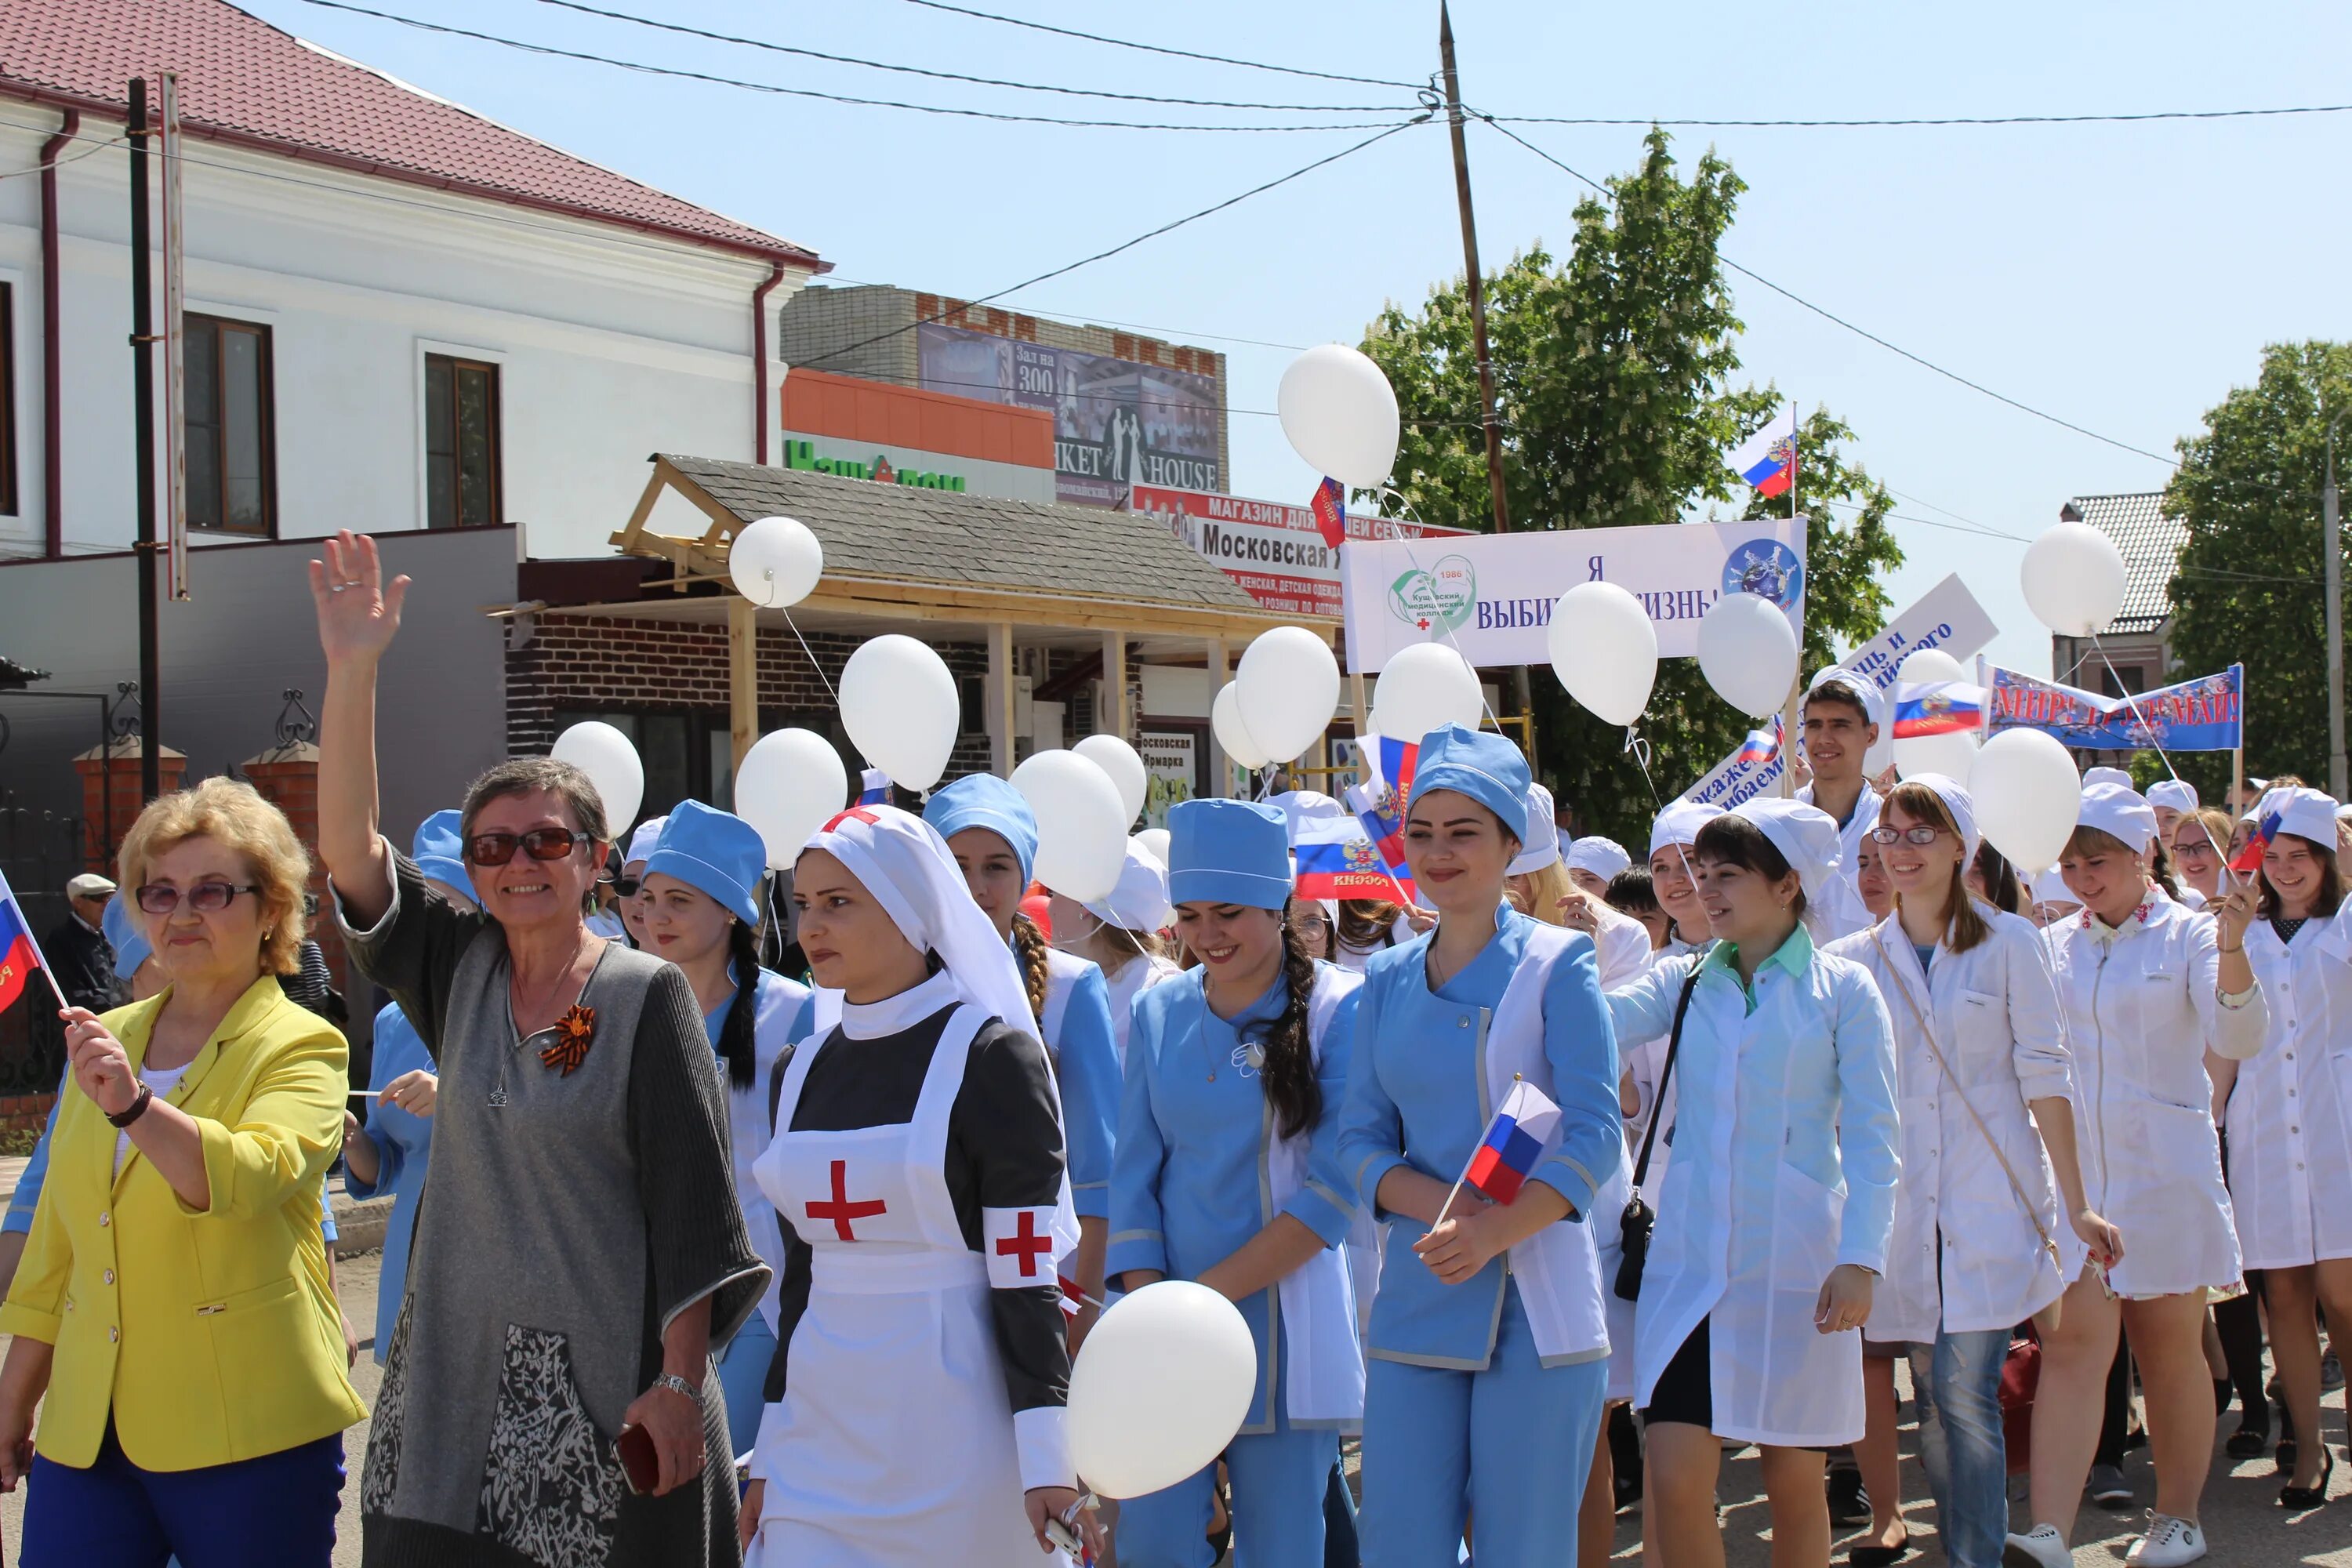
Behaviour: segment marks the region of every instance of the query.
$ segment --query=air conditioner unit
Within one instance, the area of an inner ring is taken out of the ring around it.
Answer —
[[[1025,674],[1013,677],[1013,730],[1014,738],[1024,738],[1033,733],[1034,727],[1034,679]],[[997,677],[992,672],[985,679],[986,733],[993,740],[999,738],[1003,700]]]

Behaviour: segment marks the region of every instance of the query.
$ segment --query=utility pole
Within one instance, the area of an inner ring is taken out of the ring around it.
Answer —
[[[1466,286],[1481,401],[1482,420],[1496,531],[1500,535],[1510,531],[1494,375],[1486,323],[1483,275],[1478,256],[1462,103],[1450,15],[1445,0],[1441,0],[1440,45],[1443,85],[1446,105],[1465,262]],[[1517,668],[1517,700],[1526,726],[1525,740],[1530,768],[1535,766],[1535,741],[1531,688],[1526,666]]]
[[[134,355],[134,465],[136,500],[136,556],[142,729],[142,800],[151,802],[160,795],[161,713],[155,524],[152,330],[147,139],[150,133],[146,81],[142,77],[129,82],[130,237],[132,301],[131,345]]]
[[[2326,480],[2322,493],[2324,576],[2325,582],[2330,794],[2339,801],[2346,799],[2347,763],[2344,704],[2341,573],[2342,539],[2339,518],[2339,497],[2335,461],[2335,433],[2344,416],[2339,414],[2327,429]]]

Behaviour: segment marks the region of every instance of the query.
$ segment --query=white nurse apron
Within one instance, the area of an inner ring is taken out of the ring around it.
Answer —
[[[909,1122],[845,1131],[781,1131],[754,1166],[760,1186],[813,1247],[809,1304],[791,1335],[785,1397],[766,1410],[751,1471],[765,1486],[760,1531],[745,1560],[750,1568],[929,1568],[948,1563],[1026,1568],[1043,1560],[1025,1520],[1013,1426],[995,1335],[985,1261],[966,1244],[943,1173],[949,1120],[982,1015],[961,1005],[939,1042]],[[810,1065],[824,1049],[857,1050],[859,1043],[838,1034],[794,1054],[780,1092],[776,1126],[789,1130]]]

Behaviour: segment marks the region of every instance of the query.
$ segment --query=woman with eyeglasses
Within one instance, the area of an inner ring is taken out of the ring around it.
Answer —
[[[1913,1386],[1920,1392],[1922,1450],[1948,1557],[1958,1568],[1997,1568],[2003,1555],[2009,1519],[1999,1385],[2013,1326],[2052,1307],[2089,1256],[2105,1268],[2121,1258],[2122,1239],[2085,1202],[2075,1147],[2073,1075],[2055,995],[2032,921],[1970,897],[1963,878],[1977,844],[1973,801],[1964,787],[1938,774],[1916,774],[1887,794],[1870,837],[1895,890],[1895,909],[1872,928],[1831,943],[1827,951],[1867,969],[1886,1002],[1895,1037],[1902,1163],[1892,1249],[1864,1330],[1868,1341],[1907,1347]],[[1857,1568],[1882,1568],[1907,1551],[1907,1534],[1880,1534],[1851,1552]]]
[[[654,817],[637,826],[624,853],[620,868],[610,883],[628,942],[643,951],[649,941],[646,929],[646,910],[643,897],[643,880],[646,864],[667,822],[667,817]]]
[[[2172,847],[2172,858],[2185,893],[2193,889],[2200,906],[2220,897],[2224,888],[2228,847],[2231,839],[2231,825],[2226,813],[2205,806],[2179,813],[2167,838]]]
[[[517,759],[491,768],[467,789],[459,834],[478,913],[454,909],[376,831],[375,671],[397,631],[407,579],[383,582],[374,541],[343,532],[310,568],[328,678],[320,733],[319,839],[352,959],[415,1022],[440,1071],[425,1205],[409,1258],[407,1295],[393,1334],[359,1494],[365,1563],[489,1567],[707,1563],[733,1561],[738,1504],[725,1405],[712,1363],[761,1299],[771,1272],[749,1241],[730,1162],[727,1110],[695,992],[679,967],[594,936],[583,923],[608,835],[602,800],[583,772],[551,758]]]
[[[119,877],[168,984],[151,998],[103,1015],[64,1009],[70,1081],[60,1096],[50,1172],[0,1323],[13,1340],[0,1374],[0,1491],[31,1479],[22,1543],[26,1563],[146,1568],[176,1553],[185,1562],[267,1563],[327,1568],[343,1474],[342,1430],[366,1415],[346,1375],[346,1351],[321,1235],[320,1184],[341,1131],[348,1049],[339,1032],[288,998],[278,981],[295,965],[309,858],[284,816],[247,785],[219,777],[150,803],[132,826],[119,855]]]

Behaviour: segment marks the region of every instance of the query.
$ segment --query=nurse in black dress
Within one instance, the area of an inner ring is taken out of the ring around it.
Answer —
[[[803,848],[793,874],[799,934],[818,986],[816,1033],[778,1061],[774,1141],[754,1168],[785,1229],[778,1349],[743,1510],[748,1563],[761,1568],[919,1568],[950,1563],[1003,1568],[1039,1563],[1045,1521],[1078,1500],[1062,1425],[1069,1370],[1056,1262],[1077,1240],[1052,1069],[1035,1037],[1014,957],[971,896],[944,840],[919,818],[885,805],[845,812]]]

